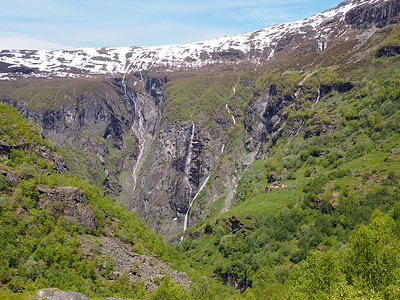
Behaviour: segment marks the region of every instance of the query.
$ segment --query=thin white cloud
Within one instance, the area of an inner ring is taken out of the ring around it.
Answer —
[[[30,49],[39,50],[52,50],[59,49],[70,48],[69,46],[52,42],[47,40],[34,37],[19,33],[0,31],[0,50],[5,50],[5,49],[9,50],[14,49],[23,49],[32,50]]]
[[[242,1],[243,0],[233,1],[226,0],[222,1],[200,1],[192,2],[186,1],[183,5],[181,1],[169,1],[166,5],[164,0],[155,0],[146,2],[142,1],[134,6],[137,10],[155,13],[156,12],[192,13],[205,12],[216,10],[225,10],[243,8],[251,8],[258,9],[261,7],[267,8],[284,7],[291,5],[307,4],[310,0],[281,0],[278,2],[275,0],[264,0]]]
[[[70,0],[66,1],[56,0],[0,0],[0,48],[22,48],[55,49],[63,47],[67,44],[74,47],[99,46],[124,46],[178,44],[204,40],[221,36],[238,34],[260,29],[277,24],[302,19],[320,11],[314,11],[316,0],[218,0],[189,1],[175,0],[154,0],[150,1],[136,0]],[[329,2],[338,2],[341,0],[323,0]]]

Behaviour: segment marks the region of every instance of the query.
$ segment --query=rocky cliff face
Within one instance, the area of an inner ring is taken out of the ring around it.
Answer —
[[[358,30],[363,30],[375,27],[381,28],[390,24],[394,24],[399,22],[400,18],[400,1],[366,1],[364,4],[363,1],[353,1],[354,3],[358,3],[362,4],[352,9],[346,13],[345,18],[346,25],[350,25],[354,28]]]
[[[144,136],[150,140],[155,134],[160,117],[159,103],[163,100],[160,88],[163,79],[139,79],[133,75],[128,78],[116,78],[105,80],[103,84],[108,86],[108,92],[99,97],[86,93],[77,95],[66,104],[56,109],[31,109],[26,102],[10,98],[5,98],[0,101],[15,106],[24,117],[39,124],[45,136],[53,140],[59,145],[69,145],[69,150],[73,149],[72,160],[79,158],[84,160],[85,166],[79,165],[73,170],[79,173],[79,168],[85,168],[90,169],[90,174],[94,176],[88,179],[99,179],[97,183],[105,187],[107,192],[116,196],[122,191],[121,184],[118,179],[122,171],[132,172],[132,166],[139,155]],[[87,177],[89,172],[80,174]],[[52,155],[42,151],[45,156]],[[83,152],[88,155],[79,157]],[[134,89],[134,84],[141,87]],[[110,94],[114,92],[117,96]]]
[[[219,158],[207,149],[220,149],[222,142],[211,137],[209,132],[203,131],[200,125],[191,122],[179,123],[173,123],[165,122],[160,128],[157,139],[154,143],[151,151],[148,155],[147,162],[141,173],[137,190],[133,198],[131,209],[136,211],[148,219],[159,232],[168,235],[178,231],[181,226],[188,208],[188,204],[196,194],[202,182],[211,174]],[[150,221],[151,213],[159,217]],[[162,219],[165,225],[159,223]],[[190,138],[193,130],[193,139]]]

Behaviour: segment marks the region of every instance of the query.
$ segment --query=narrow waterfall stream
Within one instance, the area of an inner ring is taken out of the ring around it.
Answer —
[[[292,139],[293,140],[296,138],[302,129],[305,123],[302,119],[302,122],[299,128]]]
[[[191,196],[193,191],[189,181],[189,174],[191,162],[192,153],[193,141],[194,137],[195,127],[194,123],[192,122],[191,136],[190,137],[188,148],[188,152],[186,158],[184,169],[184,178],[189,188],[189,197],[188,195],[189,201],[189,206],[188,206],[186,214],[185,213],[184,228],[183,233],[180,239],[180,242],[184,241],[183,240],[185,231],[186,231],[188,219],[188,214],[191,206],[196,196],[191,200]]]
[[[190,199],[192,192],[192,188],[189,181],[189,174],[191,162],[192,153],[193,141],[194,137],[195,127],[194,123],[192,121],[192,126],[190,139],[188,147],[188,151],[185,163],[184,172],[184,177],[187,184],[189,188],[189,199]]]
[[[180,237],[180,242],[182,242],[184,238],[184,235],[186,231],[188,224],[188,218],[190,210],[195,200],[199,195],[202,190],[203,190],[207,183],[210,177],[211,176],[208,176],[200,187],[198,191],[195,195],[191,201],[189,201],[189,205],[187,211],[185,215],[183,232],[181,238]]]
[[[231,116],[234,124],[236,124],[236,122],[235,118],[231,112],[229,106],[229,100],[226,104],[226,108],[228,112]]]
[[[320,99],[321,95],[320,87],[318,87],[318,95],[316,101],[316,103],[318,103]]]
[[[227,112],[229,113],[232,118],[234,124],[236,124],[236,122],[235,118],[231,112],[229,106],[229,100],[228,100],[225,107],[226,107]],[[239,78],[232,90],[233,90],[233,95],[231,96],[235,95],[236,91],[236,88],[240,80],[240,78]]]
[[[146,140],[144,136],[143,116],[142,110],[139,110],[138,114],[139,118],[138,133],[139,131],[139,152],[134,168],[133,167],[132,177],[134,181],[134,188],[136,188],[137,182],[137,171],[138,171],[142,156],[144,151],[145,145]],[[143,106],[143,102],[141,99],[141,103]]]
[[[121,83],[123,87],[123,90],[126,96],[133,101],[135,114],[138,113],[139,123],[138,127],[139,137],[138,136],[139,142],[139,154],[137,158],[137,160],[133,168],[132,175],[132,177],[134,181],[134,185],[133,189],[135,189],[137,184],[137,172],[140,162],[140,160],[143,154],[145,140],[143,132],[144,132],[143,119],[142,112],[140,109],[137,113],[137,105],[136,100],[132,95],[128,93],[125,78],[126,80],[126,76],[129,71],[129,69],[127,69],[124,74]],[[131,129],[133,132],[135,131],[133,123]],[[143,107],[143,100],[141,100],[141,103]]]
[[[153,100],[154,97],[160,97],[156,100],[162,101],[159,90],[157,90],[164,82],[158,82],[144,76],[141,73],[137,74],[131,74],[132,69],[128,65],[121,81],[121,89],[125,97],[131,101],[133,108],[134,115],[131,127],[131,136],[137,141],[135,151],[136,159],[133,163],[131,174],[132,180],[126,183],[126,188],[130,190],[127,196],[131,197],[131,209],[137,209],[141,210],[144,207],[143,213],[145,214],[154,209],[151,200],[134,191],[143,187],[139,186],[140,175],[140,171],[142,167],[156,136],[157,129],[160,123],[159,113],[157,105]],[[139,208],[139,200],[144,205]],[[156,96],[152,93],[154,92]]]
[[[143,97],[140,97],[140,101],[141,107],[138,112],[138,120],[139,122],[137,130],[139,134],[138,138],[139,146],[139,153],[135,164],[132,173],[132,177],[134,180],[134,189],[136,188],[137,184],[137,174],[140,169],[141,161],[144,151],[146,147],[146,138],[144,135],[144,115],[143,108],[144,106]],[[144,91],[145,89],[145,83],[142,75],[140,72],[141,81]],[[145,210],[147,210],[147,205],[145,201],[143,200],[145,206]],[[136,102],[135,104],[135,112],[136,110]],[[132,125],[132,129],[133,131],[133,127]]]
[[[146,147],[146,139],[144,135],[144,125],[143,118],[144,120],[143,109],[144,104],[141,96],[140,101],[141,107],[138,111],[138,106],[135,97],[130,93],[128,91],[126,83],[126,76],[129,72],[129,67],[124,74],[121,83],[123,87],[123,90],[126,96],[133,102],[135,115],[137,114],[138,118],[138,126],[135,131],[135,125],[136,123],[135,120],[131,127],[132,132],[137,131],[138,134],[139,152],[138,156],[132,171],[132,177],[134,182],[133,189],[135,191],[137,184],[137,174],[140,168],[140,165],[143,154]],[[148,209],[148,204],[143,198],[143,202],[146,213]],[[143,81],[143,77],[141,76],[143,86],[144,85]],[[133,84],[136,85],[136,82]],[[135,118],[136,120],[136,115]]]

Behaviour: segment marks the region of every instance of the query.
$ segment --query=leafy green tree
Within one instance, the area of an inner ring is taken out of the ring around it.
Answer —
[[[212,291],[210,287],[210,283],[208,278],[207,277],[203,277],[198,281],[191,287],[190,294],[190,299],[207,300],[217,299],[216,298],[217,296],[216,291]]]
[[[175,283],[170,276],[165,276],[162,281],[160,286],[152,293],[150,295],[149,299],[160,300],[180,300],[189,299],[189,292],[183,287]]]
[[[345,272],[349,282],[353,282],[360,281],[370,289],[376,291],[384,288],[393,283],[395,276],[400,270],[400,249],[399,238],[395,235],[396,225],[392,218],[378,210],[373,213],[369,225],[361,225],[355,232],[350,239],[348,248],[345,258]]]
[[[252,294],[258,299],[282,299],[284,295],[283,285],[279,283],[275,276],[272,267],[266,266],[256,272],[253,278],[253,285],[251,289]]]

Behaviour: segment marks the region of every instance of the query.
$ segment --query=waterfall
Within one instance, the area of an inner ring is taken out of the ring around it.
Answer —
[[[221,153],[223,153],[224,152],[225,144],[223,144],[221,149]]]
[[[146,140],[144,136],[143,114],[143,112],[140,108],[138,112],[137,112],[137,108],[137,104],[134,97],[130,94],[128,93],[125,79],[129,71],[129,67],[124,74],[121,82],[123,87],[124,94],[128,96],[127,97],[131,99],[134,105],[134,110],[138,115],[139,123],[138,128],[139,138],[138,136],[139,142],[139,152],[136,163],[135,164],[133,168],[132,175],[132,177],[134,181],[134,185],[133,189],[135,189],[137,185],[137,173],[143,153],[144,152],[145,144]],[[134,131],[134,124],[132,124],[131,130]],[[141,98],[141,105],[143,108],[143,101]],[[145,204],[145,210],[146,208],[146,202]],[[143,81],[143,76],[142,79]]]
[[[186,181],[190,191],[189,195],[189,199],[191,197],[192,189],[192,188],[189,181],[189,174],[191,162],[192,151],[194,135],[195,127],[194,123],[192,121],[192,126],[190,139],[188,149],[188,151],[185,163],[184,172],[184,177]]]
[[[195,200],[199,195],[202,190],[203,190],[207,183],[210,177],[209,175],[200,187],[198,191],[195,195],[191,201],[189,201],[189,205],[187,211],[185,215],[183,232],[181,238],[180,237],[180,242],[182,242],[184,238],[184,235],[188,225],[188,218],[190,210]]]
[[[143,121],[142,110],[139,110],[138,114],[139,116],[139,124],[138,128],[139,136],[139,154],[136,161],[134,168],[133,167],[132,177],[134,180],[134,189],[136,188],[137,182],[137,173],[140,163],[144,150],[146,141],[144,135],[144,130]],[[143,107],[143,102],[141,99],[141,103]]]
[[[127,72],[125,72],[122,79],[121,83],[122,83],[125,95],[127,94],[127,90],[125,81],[126,73]]]
[[[232,118],[234,124],[236,124],[236,122],[235,118],[231,112],[229,106],[229,99],[226,104],[226,109],[228,113],[229,113]],[[231,96],[235,95],[236,91],[236,88],[240,80],[240,78],[238,78],[238,80],[232,90],[233,91],[233,95]]]
[[[228,112],[231,116],[234,124],[236,124],[236,121],[234,117],[229,108],[229,100],[226,104],[226,108]]]
[[[318,89],[318,94],[316,102],[317,104],[319,102],[321,94],[320,90],[320,86]]]
[[[233,94],[237,93],[236,92],[236,88],[240,80],[240,78],[238,78],[238,80],[233,88]]]
[[[138,128],[139,136],[139,154],[132,173],[132,177],[134,181],[134,188],[132,189],[135,189],[137,184],[137,175],[136,175],[139,165],[142,154],[143,156],[144,145],[145,139],[143,134],[144,130],[142,116],[142,112],[140,109],[138,113],[139,117],[139,124]],[[134,110],[136,114],[137,107],[136,102],[133,96],[128,93],[126,84],[125,79],[129,71],[128,67],[124,74],[121,82],[123,87],[123,90],[126,96],[131,99],[134,105]],[[134,131],[134,124],[132,124],[131,130]],[[143,107],[143,102],[141,99],[141,103]]]
[[[299,133],[302,129],[305,123],[303,120],[302,122],[294,137],[291,139],[293,140],[297,137]]]

